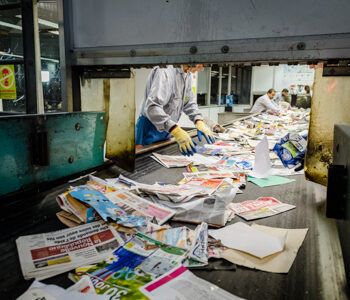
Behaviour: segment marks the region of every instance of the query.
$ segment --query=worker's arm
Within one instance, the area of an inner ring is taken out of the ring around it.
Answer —
[[[265,106],[267,111],[270,110],[275,113],[277,114],[281,113],[280,112],[279,106],[278,108],[270,99],[264,99],[264,106]]]
[[[164,110],[164,106],[168,103],[171,96],[172,87],[169,79],[165,70],[159,69],[155,73],[149,93],[145,103],[145,107],[144,111],[145,115],[156,128],[160,132],[166,131],[169,132],[176,124],[171,118]]]
[[[194,97],[194,95],[191,82],[192,82],[192,78],[190,78],[187,83],[186,91],[185,95],[183,111],[189,118],[194,123],[198,120],[203,120],[203,117],[201,113],[198,108],[198,106]]]
[[[184,105],[183,111],[189,116],[190,120],[196,124],[198,140],[201,141],[203,136],[209,144],[214,143],[215,141],[213,134],[206,126],[203,121],[203,117],[198,108],[198,106],[195,100],[191,82],[192,79],[190,79],[187,84],[187,89],[185,94]]]

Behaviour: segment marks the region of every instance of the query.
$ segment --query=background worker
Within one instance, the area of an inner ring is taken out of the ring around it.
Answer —
[[[288,89],[284,88],[281,92],[277,92],[273,99],[276,105],[279,105],[280,102],[288,102],[288,93],[289,93]]]
[[[208,143],[214,143],[215,141],[212,133],[205,125],[203,121],[203,117],[199,110],[193,94],[192,85],[192,78],[190,73],[194,73],[199,70],[203,70],[203,65],[196,65],[194,68],[183,64],[181,68],[175,68],[171,66],[164,68],[155,67],[151,72],[147,80],[144,98],[141,108],[141,113],[136,125],[136,146],[143,146],[151,144],[158,141],[166,140],[173,136],[178,144],[180,150],[183,155],[192,155],[196,152],[195,145],[196,145],[187,132],[177,125],[183,111],[197,127],[197,133],[199,141],[204,137]]]
[[[258,113],[266,111],[272,112],[270,113],[274,114],[279,114],[280,112],[279,107],[273,102],[276,92],[274,89],[269,89],[267,93],[264,95],[258,98],[254,104],[250,112],[251,113]]]

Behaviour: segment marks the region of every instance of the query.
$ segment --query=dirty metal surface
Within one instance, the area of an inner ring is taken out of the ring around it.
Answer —
[[[19,190],[23,190],[30,187],[34,187],[38,184],[50,181],[86,170],[103,164],[103,148],[105,137],[105,114],[102,112],[76,112],[74,113],[58,113],[43,115],[33,115],[0,117],[0,139],[1,143],[0,152],[0,196]],[[38,137],[38,133],[45,133],[45,143],[38,143],[43,148],[37,147],[33,147],[34,143],[34,137]],[[40,163],[43,162],[41,151],[45,152],[45,163]]]
[[[350,109],[350,103],[348,100],[350,96],[350,77],[346,76],[334,76],[322,77],[323,68],[316,68],[315,74],[314,90],[311,105],[310,123],[306,156],[305,161],[305,173],[307,178],[311,181],[327,186],[328,178],[328,166],[332,161],[334,124],[350,124],[350,114],[348,113]]]
[[[202,270],[192,271],[197,275],[238,296],[248,299],[347,299],[346,284],[342,256],[336,227],[334,221],[325,218],[325,188],[314,183],[306,181],[302,175],[290,177],[297,181],[284,185],[272,187],[260,188],[249,182],[244,193],[237,196],[232,202],[240,202],[244,200],[255,199],[260,196],[272,196],[284,202],[296,205],[296,209],[264,219],[257,220],[256,224],[285,228],[310,228],[308,233],[288,274],[274,274],[237,266],[237,271],[210,271]],[[42,194],[34,195],[29,199],[23,199],[2,205],[2,233],[0,243],[0,249],[2,249],[0,275],[1,279],[0,288],[1,299],[13,299],[25,291],[32,282],[23,280],[20,268],[15,242],[17,236],[51,231],[65,228],[54,215],[59,209],[54,197],[68,188],[69,184],[63,184]],[[137,157],[135,172],[130,173],[113,166],[99,172],[95,175],[105,178],[118,176],[121,172],[132,179],[147,183],[153,183],[158,180],[175,183],[181,179],[185,168],[166,169],[152,159],[148,153]],[[43,281],[47,283],[57,284],[66,288],[72,284],[65,273]],[[165,154],[178,154],[177,145],[172,145],[156,151]],[[171,222],[172,226],[188,225],[191,229],[195,225]],[[87,179],[82,179],[73,185],[83,184]],[[243,220],[236,216],[232,222],[237,222]],[[210,260],[210,264],[217,264],[216,260]]]

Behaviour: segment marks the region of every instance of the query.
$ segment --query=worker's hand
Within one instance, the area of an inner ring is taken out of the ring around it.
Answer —
[[[176,126],[171,132],[175,139],[178,144],[180,151],[183,155],[190,156],[192,156],[196,151],[197,153],[196,148],[195,149],[196,144],[191,138],[188,133],[178,126]]]
[[[212,132],[207,128],[202,120],[198,120],[196,123],[198,139],[200,142],[202,139],[202,135],[204,136],[208,144],[211,144],[215,142],[215,139]]]
[[[223,133],[225,132],[225,128],[219,124],[216,124],[212,129],[213,132],[218,133]]]

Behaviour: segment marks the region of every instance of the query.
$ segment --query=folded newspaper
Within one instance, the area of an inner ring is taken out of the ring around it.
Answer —
[[[157,224],[162,225],[172,217],[175,213],[175,211],[162,205],[158,205],[154,203],[144,199],[128,191],[122,191],[106,194],[106,197],[113,203],[120,207],[129,215],[140,218],[144,219],[146,221],[156,221]]]
[[[184,178],[187,179],[195,178],[208,179],[228,178],[237,178],[237,176],[235,173],[228,171],[209,171],[205,172],[199,172],[183,173]]]
[[[176,203],[181,202],[185,202],[197,196],[202,196],[209,195],[215,192],[223,182],[223,179],[202,179],[194,178],[184,181],[181,185],[167,184],[163,185],[157,183],[152,185],[144,184],[133,181],[121,175],[119,177],[120,181],[132,187],[134,190],[140,194],[142,193],[155,196],[162,200],[170,201]]]
[[[226,207],[239,216],[248,221],[267,217],[281,213],[295,208],[295,206],[293,205],[283,203],[272,197],[261,197],[255,200],[250,200],[239,203],[231,203]]]
[[[124,243],[123,240],[113,227],[101,221],[99,221],[72,228],[52,232],[19,237],[16,241],[22,272],[25,279],[35,278],[39,280],[51,277],[68,271],[82,265],[97,263],[102,260],[112,252],[119,246]]]
[[[186,157],[181,155],[180,156],[162,155],[157,153],[153,153],[153,156],[150,156],[162,165],[167,168],[178,167],[185,167],[191,164],[197,165],[202,164],[213,164],[217,162],[216,158],[209,157],[198,154],[197,153],[190,157]]]

